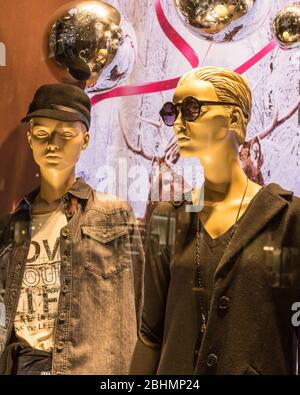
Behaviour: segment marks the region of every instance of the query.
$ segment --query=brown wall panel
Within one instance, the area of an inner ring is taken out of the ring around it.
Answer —
[[[68,2],[61,0],[50,0],[46,1],[38,0],[0,0],[0,42],[6,46],[0,45],[0,118],[1,122],[0,141],[0,213],[10,211],[13,204],[25,193],[31,190],[38,182],[37,174],[38,170],[33,161],[31,153],[25,136],[26,126],[20,124],[20,120],[26,112],[33,94],[39,85],[56,81],[47,67],[43,50],[43,40],[47,26],[53,15],[58,8]]]

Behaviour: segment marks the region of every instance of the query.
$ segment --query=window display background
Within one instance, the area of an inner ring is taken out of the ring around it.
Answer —
[[[2,0],[5,17],[1,14],[0,41],[5,43],[7,48],[7,65],[0,68],[0,80],[2,89],[0,107],[2,124],[1,149],[1,210],[8,209],[38,182],[38,170],[33,163],[25,138],[24,127],[17,124],[26,111],[33,92],[40,84],[55,81],[46,67],[42,52],[42,39],[47,22],[57,7],[67,2],[51,0],[51,5],[32,0],[27,2],[15,1],[6,4]],[[83,152],[77,167],[77,174],[82,176],[97,190],[103,189],[103,171],[107,165],[118,170],[120,157],[128,167],[138,166],[136,175],[141,181],[140,201],[131,201],[139,217],[144,217],[149,193],[147,180],[152,171],[153,157],[164,158],[165,151],[173,137],[172,129],[161,124],[158,113],[163,103],[172,98],[173,90],[152,94],[110,99],[94,105],[92,112],[91,140],[87,150]],[[261,166],[261,175],[264,183],[276,182],[300,196],[300,146],[299,109],[291,114],[299,99],[299,51],[284,51],[277,47],[268,55],[245,74],[253,91],[254,104],[251,123],[248,128],[247,141],[269,129],[269,134],[259,140],[263,162]],[[107,2],[117,7],[133,26],[136,32],[138,49],[134,70],[124,84],[137,84],[168,79],[182,75],[192,67],[168,39],[162,31],[155,14],[154,0],[117,0]],[[271,40],[270,17],[259,30],[242,41],[235,43],[210,45],[191,34],[178,20],[173,11],[173,0],[162,1],[166,16],[177,31],[194,49],[203,65],[223,66],[234,69],[250,58]],[[289,2],[282,0],[271,1],[271,15]],[[186,162],[179,160],[175,163],[167,163],[173,172],[180,172]],[[286,115],[287,120],[277,127],[276,113],[279,119]],[[260,167],[254,157],[251,163],[255,168]],[[135,179],[130,177],[126,180],[129,186]],[[24,20],[29,28],[24,30]],[[173,151],[176,156],[176,146]],[[165,163],[162,158],[159,163]]]

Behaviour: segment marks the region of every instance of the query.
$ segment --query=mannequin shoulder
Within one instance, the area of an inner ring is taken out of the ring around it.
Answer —
[[[12,214],[11,213],[7,213],[0,216],[0,235],[1,233],[2,232],[3,232],[5,228],[9,225],[12,217]]]
[[[300,223],[300,197],[298,196],[292,191],[284,188],[278,184],[274,183],[271,183],[266,187],[269,192],[282,200],[287,204],[288,214],[295,220]]]
[[[167,223],[171,226],[175,226],[175,228],[182,227],[190,223],[192,219],[192,213],[189,211],[187,205],[190,203],[186,201],[177,202],[171,201],[163,201],[158,203],[151,213],[151,224],[158,222],[162,224],[164,223],[167,224]]]
[[[186,203],[185,199],[181,201],[159,201],[153,211],[153,215],[160,215],[165,216],[176,215],[177,212],[182,210],[183,208],[183,211]]]
[[[12,221],[11,223],[12,218],[12,214],[10,213],[6,213],[8,214],[3,214],[0,218],[0,248],[2,248],[3,244],[5,247],[5,243],[7,242],[7,237],[10,233],[11,227]]]
[[[294,194],[289,202],[289,209],[293,212],[298,216],[300,222],[300,197],[295,195]]]

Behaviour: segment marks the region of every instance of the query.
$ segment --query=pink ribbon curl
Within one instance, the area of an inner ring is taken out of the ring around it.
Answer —
[[[143,84],[131,85],[126,85],[114,88],[109,91],[96,94],[91,98],[91,102],[92,106],[106,99],[117,97],[129,96],[142,94],[146,94],[170,90],[176,88],[178,82],[181,77],[176,77],[171,79],[160,81],[151,82]],[[193,68],[199,66],[199,58],[191,46],[180,36],[167,19],[163,11],[161,0],[155,0],[155,10],[158,21],[164,33],[172,43],[188,61]],[[235,70],[238,74],[243,74],[263,58],[278,45],[275,39],[273,39],[263,48],[256,54],[236,69]]]

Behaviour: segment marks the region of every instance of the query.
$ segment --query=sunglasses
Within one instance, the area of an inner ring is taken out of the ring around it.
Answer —
[[[168,126],[174,126],[175,121],[179,114],[178,108],[182,109],[181,110],[181,114],[185,120],[191,122],[196,120],[199,116],[201,111],[201,107],[206,104],[207,105],[227,105],[236,106],[241,108],[238,104],[229,102],[202,101],[195,98],[191,96],[188,96],[180,103],[175,104],[171,102],[166,102],[163,106],[159,113],[162,118],[163,122]],[[247,117],[246,113],[243,115]]]

